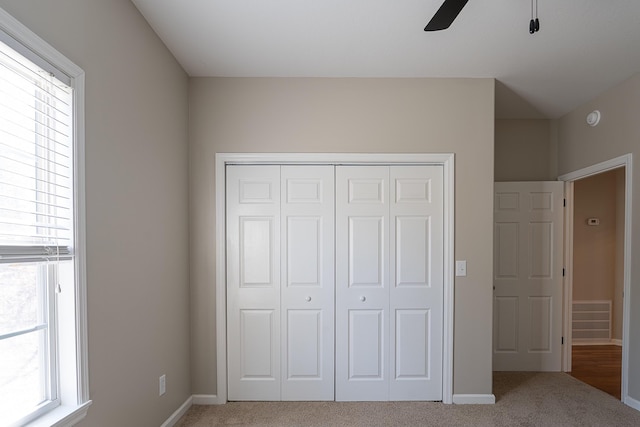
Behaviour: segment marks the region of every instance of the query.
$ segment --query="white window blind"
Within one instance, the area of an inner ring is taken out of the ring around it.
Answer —
[[[14,262],[20,260],[57,259],[70,257],[73,253],[73,219],[72,89],[56,78],[53,72],[47,71],[20,55],[0,40],[0,262]]]

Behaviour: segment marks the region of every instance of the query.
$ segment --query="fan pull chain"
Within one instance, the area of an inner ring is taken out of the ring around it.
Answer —
[[[538,0],[531,0],[531,19],[529,25],[529,33],[532,34],[539,31],[540,27],[538,16]],[[534,2],[535,4],[535,20],[534,17]]]

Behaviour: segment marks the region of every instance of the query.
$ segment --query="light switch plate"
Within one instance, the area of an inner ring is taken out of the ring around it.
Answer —
[[[467,264],[466,260],[457,260],[456,263],[455,275],[458,276],[466,276],[467,274]]]
[[[161,396],[165,394],[166,390],[166,375],[164,374],[159,377],[159,396]]]

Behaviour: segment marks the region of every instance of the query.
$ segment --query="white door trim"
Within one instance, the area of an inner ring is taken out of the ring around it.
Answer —
[[[566,205],[564,219],[564,257],[563,261],[565,270],[565,276],[563,282],[563,311],[562,322],[563,320],[562,332],[564,339],[564,344],[562,348],[562,372],[571,372],[572,368],[572,330],[573,272],[573,226],[574,204],[574,181],[565,181],[564,185]]]
[[[567,183],[571,191],[567,193],[568,205],[573,206],[573,183],[578,180],[614,169],[625,167],[625,227],[624,250],[624,290],[623,311],[622,364],[621,399],[625,404],[633,406],[633,400],[628,395],[629,340],[630,316],[630,285],[631,251],[632,199],[632,169],[633,161],[632,154],[628,154],[562,175],[558,179]],[[572,281],[573,273],[572,263],[573,251],[573,239],[567,236],[565,243],[565,264],[569,274],[565,277],[566,283],[565,295],[571,299],[573,285]],[[564,335],[566,339],[564,349],[563,359],[565,363],[565,371],[571,368],[570,362],[571,358],[571,321],[564,321]],[[571,232],[573,228],[573,215],[567,216],[566,230]],[[571,307],[570,299],[565,304],[565,318],[571,318]]]
[[[226,164],[332,164],[373,165],[377,164],[394,165],[408,164],[413,165],[442,165],[444,174],[444,281],[443,314],[443,382],[442,389],[443,403],[452,404],[453,396],[453,323],[454,301],[454,271],[455,155],[451,153],[420,154],[412,153],[386,153],[382,154],[364,153],[216,153],[215,175],[216,255],[216,317],[217,403],[222,404],[227,402],[226,296],[225,223],[225,190],[226,186],[225,171]]]

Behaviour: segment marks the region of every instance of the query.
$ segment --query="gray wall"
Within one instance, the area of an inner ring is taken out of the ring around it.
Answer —
[[[190,395],[188,257],[188,156],[187,151],[188,77],[129,0],[64,0],[50,1],[28,0],[0,0],[0,6],[86,71],[86,164],[88,315],[90,392],[93,403],[82,426],[93,427],[130,427],[160,426]],[[167,394],[158,397],[158,376],[167,374]]]
[[[553,128],[550,120],[542,119],[500,119],[495,122],[495,181],[547,181],[556,179],[555,161],[556,155],[556,147],[553,141],[552,135]]]
[[[561,118],[558,124],[558,171],[560,175],[629,153],[633,154],[634,158],[632,222],[632,230],[626,231],[631,239],[633,257],[631,261],[630,324],[630,339],[628,343],[629,353],[629,396],[640,402],[640,364],[634,362],[640,359],[640,264],[637,260],[640,246],[640,173],[636,163],[640,153],[640,121],[637,116],[640,109],[640,74],[636,74],[624,82],[612,88],[596,98]],[[585,121],[586,115],[594,109],[601,110],[602,118],[598,127],[589,127]]]
[[[468,276],[455,278],[454,394],[490,394],[492,390],[492,272],[494,149],[494,80],[490,79],[274,79],[193,78],[190,83],[190,231],[192,314],[192,391],[197,394],[216,394],[215,311],[215,240],[223,237],[215,235],[214,156],[216,152],[379,152],[425,153],[452,152],[456,155],[455,258],[468,260]]]
[[[615,172],[608,172],[583,179],[575,182],[574,189],[574,253],[573,300],[612,300],[615,282],[616,216],[616,177]],[[597,218],[601,221],[599,226],[591,226],[587,224],[587,218]]]

